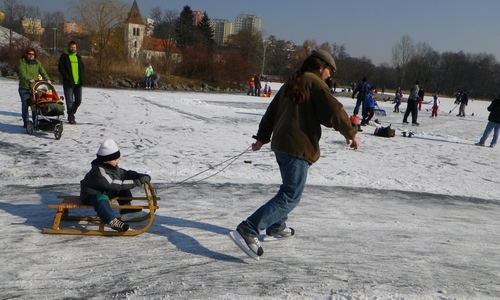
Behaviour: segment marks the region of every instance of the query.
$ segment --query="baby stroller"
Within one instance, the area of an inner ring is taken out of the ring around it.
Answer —
[[[31,108],[33,120],[27,123],[26,130],[28,134],[33,134],[34,130],[50,131],[54,132],[55,139],[59,140],[61,138],[63,130],[63,124],[62,119],[64,116],[64,98],[58,96],[56,91],[53,85],[44,81],[39,81],[33,86],[30,99],[28,99],[28,104]]]

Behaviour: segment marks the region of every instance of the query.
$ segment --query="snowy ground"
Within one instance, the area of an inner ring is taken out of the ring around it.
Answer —
[[[368,126],[359,136],[361,147],[357,152],[348,148],[341,135],[329,129],[323,131],[321,159],[311,167],[302,202],[291,214],[288,224],[297,230],[297,236],[291,241],[263,244],[265,252],[260,262],[249,259],[227,238],[227,233],[275,193],[280,183],[279,172],[272,153],[266,145],[260,153],[248,151],[261,117],[270,100],[246,95],[84,88],[84,102],[77,114],[78,125],[65,124],[62,140],[55,140],[51,131],[27,135],[22,127],[17,82],[0,78],[3,95],[0,99],[0,227],[2,231],[0,259],[0,299],[495,299],[500,298],[500,234],[500,209],[498,199],[498,148],[475,146],[487,122],[489,102],[471,101],[466,110],[467,117],[459,118],[452,99],[442,99],[439,118],[430,118],[430,105],[424,105],[419,117],[420,127],[401,126],[402,114],[393,114],[391,102],[378,102],[387,112],[387,117],[377,116],[383,125],[393,124],[397,131],[395,138],[389,139],[372,136],[374,127]],[[88,170],[100,143],[107,138],[115,138],[122,151],[121,167],[149,173],[161,199],[153,227],[148,232],[135,237],[97,237],[42,234],[42,228],[51,226],[54,213],[46,205],[58,202],[56,195],[78,194],[80,181]],[[351,98],[339,97],[348,112],[352,112],[354,102]],[[415,131],[415,138],[403,138],[400,132],[405,129]]]

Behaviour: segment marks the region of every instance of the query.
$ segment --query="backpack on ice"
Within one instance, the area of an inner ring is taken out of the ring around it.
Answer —
[[[394,137],[395,135],[395,129],[393,129],[392,130],[391,125],[390,125],[386,127],[379,127],[375,129],[374,134],[374,135],[384,137]]]

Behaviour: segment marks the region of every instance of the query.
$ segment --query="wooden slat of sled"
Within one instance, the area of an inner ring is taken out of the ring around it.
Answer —
[[[56,234],[83,235],[114,236],[134,236],[142,233],[148,230],[154,222],[154,215],[157,208],[158,210],[157,201],[161,199],[157,197],[155,192],[150,183],[145,183],[144,186],[146,197],[125,197],[111,199],[111,207],[118,209],[138,209],[149,210],[149,214],[142,218],[135,219],[134,222],[149,220],[142,228],[133,230],[131,229],[125,232],[119,232],[105,227],[105,224],[96,216],[85,216],[69,215],[69,211],[72,209],[94,209],[94,206],[85,205],[81,202],[78,196],[66,196],[62,195],[57,197],[63,199],[60,204],[51,204],[47,206],[57,210],[54,219],[52,228],[44,228],[43,233]],[[60,228],[61,220],[88,221],[99,222],[99,230],[93,230],[69,228]],[[113,204],[117,200],[130,200],[133,202],[129,205],[123,205]],[[147,205],[132,205],[135,200],[147,201]]]

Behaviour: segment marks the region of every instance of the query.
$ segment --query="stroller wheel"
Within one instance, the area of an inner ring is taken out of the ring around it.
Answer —
[[[31,135],[32,134],[33,134],[34,129],[34,125],[32,121],[28,121],[26,125],[26,132]]]
[[[63,126],[61,122],[60,124],[56,124],[54,127],[54,135],[56,140],[62,139],[61,138],[63,130]]]

